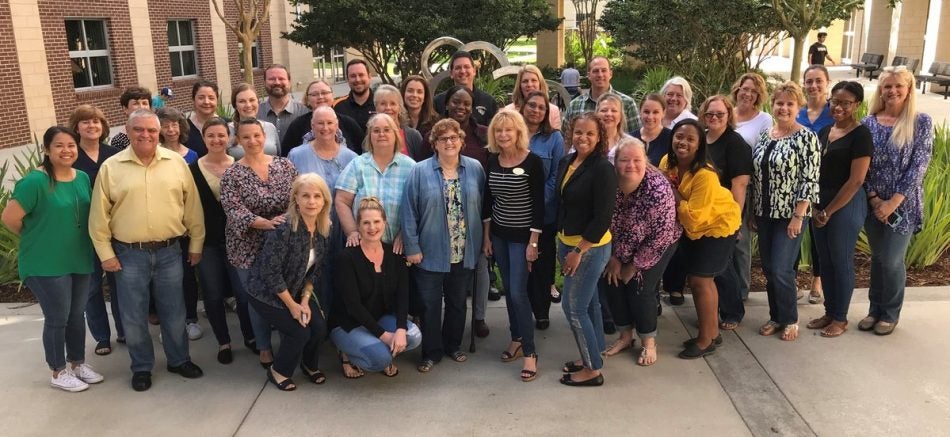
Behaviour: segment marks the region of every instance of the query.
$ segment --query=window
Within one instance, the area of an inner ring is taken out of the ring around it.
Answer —
[[[111,86],[112,82],[111,62],[108,44],[106,22],[102,20],[74,20],[65,20],[66,33],[69,55],[73,76],[74,88],[81,89]]]
[[[172,77],[175,78],[197,76],[196,48],[194,43],[193,22],[186,20],[180,20],[176,21],[169,21],[167,27],[170,62]]]
[[[251,61],[253,69],[260,69],[260,56],[258,42],[254,41],[252,45]],[[241,64],[241,70],[244,71],[243,59],[244,61],[243,52],[243,43],[239,43],[239,60]]]

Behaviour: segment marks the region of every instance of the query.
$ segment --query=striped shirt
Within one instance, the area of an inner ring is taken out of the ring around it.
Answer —
[[[491,222],[491,235],[514,242],[527,243],[532,231],[540,233],[543,226],[544,212],[544,192],[545,178],[543,161],[535,154],[529,153],[521,163],[514,167],[504,167],[500,164],[498,154],[491,154],[488,160],[486,189],[484,198],[483,219]]]

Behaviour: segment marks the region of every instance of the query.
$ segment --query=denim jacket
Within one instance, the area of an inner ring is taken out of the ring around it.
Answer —
[[[556,223],[557,219],[557,171],[559,163],[564,154],[564,143],[562,135],[559,131],[553,131],[548,136],[540,132],[534,134],[531,138],[529,145],[530,151],[541,158],[544,165],[545,177],[545,188],[544,192],[545,204],[544,225],[552,225]]]
[[[404,252],[406,256],[422,253],[424,258],[418,267],[431,272],[450,273],[450,246],[445,198],[443,189],[444,181],[437,155],[416,164],[412,169],[405,186],[403,200],[400,210]],[[483,234],[481,217],[482,191],[485,184],[485,173],[477,160],[460,155],[458,176],[461,183],[463,200],[463,212],[466,225],[466,240],[463,267],[467,269],[474,269],[481,249]]]

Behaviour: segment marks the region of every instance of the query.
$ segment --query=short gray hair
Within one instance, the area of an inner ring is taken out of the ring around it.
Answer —
[[[126,124],[127,127],[131,125],[134,120],[141,118],[151,118],[155,120],[156,124],[160,125],[160,121],[158,116],[150,109],[146,109],[138,109],[131,113],[128,120]]]

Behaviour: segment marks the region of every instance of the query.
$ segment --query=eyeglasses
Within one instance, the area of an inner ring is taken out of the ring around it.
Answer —
[[[849,107],[857,102],[853,101],[843,100],[834,99],[830,99],[829,102],[831,106],[842,107]]]
[[[725,112],[707,112],[703,115],[707,118],[717,118],[722,119],[722,118],[726,117],[727,113]]]
[[[439,137],[437,138],[437,142],[444,144],[451,143],[456,143],[460,141],[460,137],[457,135],[452,135],[450,136],[445,136]]]
[[[739,91],[747,94],[758,95],[758,93],[755,89],[746,87],[743,87],[739,89]]]
[[[311,97],[315,97],[332,94],[332,91],[318,91],[314,92],[310,92],[306,94]]]

